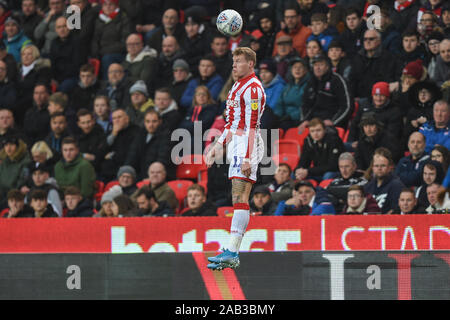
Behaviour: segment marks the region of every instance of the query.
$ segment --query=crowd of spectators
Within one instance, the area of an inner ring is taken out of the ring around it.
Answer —
[[[257,54],[256,73],[264,86],[267,98],[259,128],[279,132],[279,138],[292,129],[302,136],[295,164],[279,161],[273,174],[258,173],[250,204],[252,215],[393,214],[428,213],[448,213],[450,208],[450,105],[450,4],[444,0],[246,0],[209,1],[183,0],[0,0],[0,215],[6,217],[216,216],[221,208],[232,206],[226,155],[204,173],[192,179],[181,200],[174,185],[179,179],[176,159],[204,152],[222,129],[226,120],[225,107],[228,92],[232,85],[232,52],[238,47],[251,47]],[[216,32],[215,19],[220,11],[229,8],[237,10],[245,20],[239,35],[228,37]],[[269,158],[275,156],[273,143],[266,142]],[[179,137],[184,138],[182,151],[177,149]]]

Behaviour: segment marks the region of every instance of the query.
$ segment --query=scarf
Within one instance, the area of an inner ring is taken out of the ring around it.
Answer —
[[[23,78],[32,70],[33,70],[34,67],[36,63],[36,59],[33,63],[28,66],[22,65],[22,78]]]
[[[407,8],[412,4],[413,4],[415,0],[408,0],[401,4],[400,5],[397,0],[396,2],[395,0],[394,7],[397,12],[400,12]]]
[[[103,22],[108,23],[112,21],[118,14],[120,10],[119,8],[115,8],[117,9],[109,15],[106,15],[102,9],[99,13],[99,17]]]

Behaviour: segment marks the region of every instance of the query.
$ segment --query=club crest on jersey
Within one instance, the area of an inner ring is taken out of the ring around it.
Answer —
[[[258,108],[258,100],[251,100],[251,109],[253,110],[257,110]]]

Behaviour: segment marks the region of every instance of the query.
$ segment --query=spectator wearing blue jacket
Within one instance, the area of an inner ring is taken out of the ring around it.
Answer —
[[[22,47],[32,42],[24,33],[20,28],[20,24],[14,17],[10,16],[5,23],[5,28],[3,36],[3,41],[7,49],[7,52],[11,54],[15,59],[18,63],[21,62],[21,51]]]
[[[413,132],[410,136],[408,142],[408,149],[411,154],[400,159],[397,165],[395,170],[395,174],[402,180],[406,187],[410,187],[414,186],[416,187],[420,186],[421,182],[421,174],[424,165],[426,161],[430,159],[429,155],[425,153],[425,139],[424,135],[419,132]]]
[[[339,34],[336,28],[328,25],[327,19],[327,15],[324,13],[314,13],[311,17],[311,26],[312,34],[308,37],[307,42],[311,40],[315,40],[319,41],[322,46],[324,52],[328,52],[328,47],[332,40],[338,38]]]
[[[180,102],[180,106],[186,110],[190,108],[194,97],[195,89],[200,85],[205,85],[209,90],[214,100],[217,101],[221,90],[224,84],[224,81],[220,75],[216,73],[216,68],[214,59],[211,55],[207,55],[209,56],[202,57],[199,63],[198,69],[199,71],[199,76],[193,79],[188,83],[186,88],[181,98]]]
[[[293,194],[292,198],[284,201],[280,201],[274,214],[275,216],[288,215],[317,215],[334,214],[336,213],[331,201],[329,198],[327,193],[323,188],[319,187],[316,190],[309,181],[298,181],[296,184],[292,193]]]
[[[439,100],[434,103],[433,110],[433,120],[425,122],[420,128],[419,131],[425,136],[426,140],[426,145],[425,152],[430,153],[435,145],[441,145],[450,150],[450,108],[448,103],[444,100]]]
[[[286,84],[285,80],[277,73],[277,67],[273,60],[269,59],[265,59],[259,64],[258,69],[260,78],[266,94],[266,105],[273,109],[274,109],[284,88]]]
[[[295,57],[290,64],[290,71],[287,77],[288,81],[281,94],[274,108],[274,112],[280,119],[279,127],[285,130],[300,125],[303,94],[310,77],[308,70],[308,65],[306,61],[299,57]]]

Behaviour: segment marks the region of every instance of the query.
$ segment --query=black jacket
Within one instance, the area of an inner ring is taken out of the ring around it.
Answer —
[[[73,210],[68,210],[66,216],[67,217],[90,217],[94,214],[93,212],[92,203],[88,199],[84,199],[78,203],[77,207]]]
[[[83,133],[81,129],[77,137],[79,145],[80,151],[82,153],[87,153],[95,155],[95,159],[92,163],[96,169],[98,169],[107,152],[108,146],[106,140],[106,135],[100,125],[96,123],[92,131],[88,134]]]
[[[359,50],[363,47],[363,40],[364,34],[367,29],[366,22],[362,21],[360,26],[353,31],[347,28],[340,34],[339,40],[342,44],[347,57],[351,58],[357,54]]]
[[[13,110],[15,106],[15,103],[17,99],[17,93],[14,84],[9,81],[1,81],[0,84],[0,107],[1,109],[5,108],[11,110]]]
[[[99,58],[106,54],[118,53],[122,54],[126,54],[126,47],[125,45],[127,36],[132,32],[129,20],[126,14],[121,10],[113,20],[108,23],[106,23],[97,16],[95,23],[95,28],[91,43],[91,56],[95,58]]]
[[[368,137],[364,134],[361,135],[358,141],[358,145],[355,152],[355,158],[358,168],[362,170],[366,170],[370,165],[374,153],[376,149],[380,147],[384,147],[390,150],[394,159],[394,162],[397,163],[401,156],[401,151],[399,147],[399,142],[398,137],[394,136],[389,132],[379,128],[379,132],[375,136],[371,138]]]
[[[365,49],[363,48],[354,56],[353,63],[353,79],[354,83],[353,87],[355,90],[355,97],[363,98],[364,97],[370,97],[371,95],[373,85],[378,82],[383,81],[390,83],[395,81],[399,78],[397,58],[387,50],[382,49],[381,44],[372,58],[367,57]]]
[[[208,199],[197,211],[189,210],[184,213],[183,212],[183,216],[217,216],[217,209],[216,205],[211,202]]]
[[[170,136],[167,131],[163,131],[159,129],[155,132],[149,141],[147,141],[148,132],[145,128],[141,128],[133,140],[131,144],[125,161],[125,165],[129,165],[136,169],[138,180],[146,179],[149,165],[157,161],[163,163],[167,169],[171,166],[170,156],[171,148]]]
[[[28,139],[30,147],[37,141],[45,139],[50,130],[50,116],[47,109],[46,105],[39,109],[35,106],[27,111],[24,118],[24,131]]]
[[[88,87],[80,87],[80,83],[70,92],[69,107],[76,113],[79,109],[84,108],[93,111],[93,105],[95,97],[100,89],[100,83],[97,79],[94,84]]]
[[[125,109],[130,102],[131,101],[129,91],[130,87],[134,84],[125,74],[121,81],[115,87],[111,86],[109,82],[107,81],[104,82],[100,91],[99,90],[99,94],[108,96],[109,97],[112,110],[115,110],[119,108]]]
[[[148,217],[161,217],[174,216],[175,214],[173,210],[168,204],[166,201],[162,201],[158,202],[158,207],[154,212],[146,211],[139,210],[138,216]]]
[[[353,111],[353,100],[347,84],[342,76],[329,70],[320,80],[313,76],[309,81],[303,95],[303,103],[302,114],[303,120],[310,120],[315,117],[318,117],[324,120],[327,119],[331,120],[335,126],[346,128],[350,117]]]
[[[107,151],[105,152],[109,153],[112,152],[113,154],[111,159],[104,159],[101,164],[101,175],[104,179],[108,181],[115,180],[119,168],[124,164],[129,152],[130,144],[139,132],[139,127],[135,125],[130,123],[128,127],[120,131],[117,135],[113,140],[112,144],[108,144]],[[109,137],[113,137],[111,133],[107,138],[107,143]]]
[[[55,218],[59,217],[57,213],[53,210],[53,208],[49,203],[46,210],[41,217],[42,218],[46,218],[55,217]],[[33,209],[30,211],[32,212],[30,217],[35,217],[35,213]]]
[[[19,70],[17,88],[18,93],[17,96],[18,97],[16,105],[14,109],[14,117],[18,125],[21,126],[23,125],[24,117],[25,112],[33,106],[33,98],[34,86],[38,83],[44,83],[49,85],[51,80],[51,70],[50,65],[51,63],[49,59],[38,59],[33,69],[23,78],[21,68],[19,65]]]
[[[79,70],[82,64],[86,62],[86,57],[82,58],[79,51],[80,43],[77,37],[73,34],[69,33],[68,37],[63,40],[59,37],[53,40],[50,49],[50,58],[51,62],[52,78],[56,80],[60,83],[69,78],[77,78],[79,74]]]
[[[349,134],[348,139],[349,142],[358,141],[362,133],[362,129],[360,126],[360,122],[363,116],[366,114],[372,113],[377,121],[383,126],[385,130],[389,132],[396,137],[400,137],[402,132],[403,122],[401,112],[399,107],[389,100],[381,108],[376,108],[373,104],[371,98],[370,101],[361,104],[353,120],[351,121]]]
[[[339,156],[344,150],[344,146],[342,140],[337,135],[332,132],[327,132],[322,140],[318,142],[314,141],[309,135],[305,140],[299,163],[296,169],[301,168],[308,169],[309,176],[321,176],[327,172],[334,172],[338,171],[338,160]],[[314,167],[310,168],[312,163],[314,163]]]

